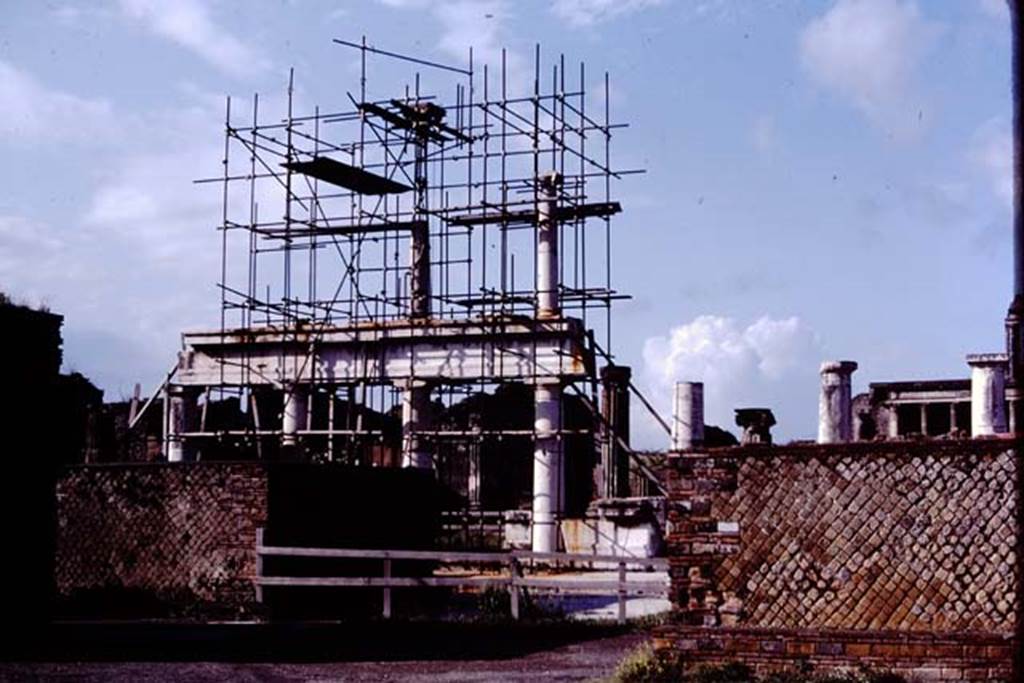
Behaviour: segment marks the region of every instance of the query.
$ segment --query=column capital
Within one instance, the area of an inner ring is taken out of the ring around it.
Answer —
[[[547,190],[555,190],[563,184],[563,178],[561,174],[554,170],[548,170],[550,171],[541,172],[537,178],[541,188]]]
[[[602,381],[621,383],[627,383],[631,381],[631,369],[629,366],[615,365],[605,365],[600,370],[600,377]]]
[[[1007,353],[977,353],[975,354],[968,354],[966,357],[967,364],[972,367],[993,367],[1008,364],[1009,358]]]
[[[850,374],[858,369],[858,362],[847,360],[832,360],[822,362],[819,370],[820,374]]]

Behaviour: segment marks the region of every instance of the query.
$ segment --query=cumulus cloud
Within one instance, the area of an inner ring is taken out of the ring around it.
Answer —
[[[663,4],[664,0],[555,0],[551,9],[554,14],[574,27],[588,27],[618,17],[655,6]]]
[[[383,4],[394,9],[428,11],[440,27],[436,48],[460,65],[467,65],[470,46],[472,47],[476,71],[481,71],[484,64],[491,68],[492,86],[498,86],[503,49],[507,71],[508,91],[512,94],[521,93],[529,81],[523,67],[523,59],[514,51],[505,49],[504,41],[507,23],[512,16],[511,5],[507,0],[377,0]]]
[[[269,62],[258,50],[233,35],[226,29],[214,21],[207,5],[201,0],[176,0],[169,2],[158,0],[120,0],[120,7],[124,15],[140,23],[152,32],[192,52],[229,75],[240,77],[268,68]]]
[[[466,60],[469,46],[474,47],[474,58],[495,67],[501,63],[501,54],[502,46],[501,35],[504,22],[508,20],[509,12],[506,3],[500,0],[458,0],[446,2],[440,2],[433,5],[433,12],[444,28],[438,42],[439,49],[457,59]]]
[[[909,0],[839,0],[827,13],[811,21],[800,37],[800,53],[803,66],[813,81],[847,99],[876,125],[896,134],[909,135],[920,122],[927,109],[915,84],[915,75],[920,65],[933,48],[942,30],[941,25],[924,19],[916,2]]]
[[[53,89],[40,82],[34,76],[0,59],[0,142],[19,144],[30,144],[42,141],[87,142],[106,142],[114,132],[112,121],[112,107],[106,100],[85,98]]]
[[[190,94],[182,107],[131,114],[48,89],[20,72],[15,80],[32,96],[36,119],[17,127],[17,135],[34,141],[65,135],[81,136],[90,115],[114,116],[132,130],[158,130],[160,135],[125,135],[119,144],[96,144],[89,148],[90,174],[80,176],[85,203],[69,207],[69,216],[44,218],[34,205],[0,206],[0,281],[5,291],[28,303],[46,303],[66,316],[67,360],[116,396],[137,381],[152,382],[173,360],[181,330],[214,322],[219,298],[214,285],[219,268],[219,238],[213,227],[218,222],[220,202],[216,186],[195,186],[191,181],[205,170],[216,174],[221,153],[221,110],[208,98]],[[22,105],[0,96],[0,112]],[[124,351],[119,362],[103,350],[115,347]],[[13,120],[0,113],[0,127]],[[107,140],[98,129],[96,143]],[[8,138],[4,128],[0,144]]]
[[[816,373],[822,354],[820,340],[798,317],[777,319],[766,315],[745,326],[731,318],[704,314],[690,322],[673,327],[667,334],[647,339],[643,347],[644,373],[656,405],[668,416],[673,386],[676,381],[701,381],[705,383],[705,409],[707,422],[735,431],[733,410],[738,407],[767,407],[773,410],[779,422],[778,433],[784,437],[806,437],[813,433],[816,410]],[[663,442],[665,438],[652,434],[645,435],[656,440],[653,445]]]
[[[1013,194],[1013,146],[1012,134],[1009,124],[1002,118],[993,118],[981,125],[974,135],[969,149],[969,158],[974,166],[988,181],[995,195],[1004,201],[1007,207],[1012,206]]]

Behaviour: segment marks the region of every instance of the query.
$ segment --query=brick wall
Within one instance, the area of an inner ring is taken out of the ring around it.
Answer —
[[[69,468],[57,483],[57,535],[55,573],[58,596],[65,613],[93,616],[245,616],[254,612],[255,530],[267,521],[268,469],[256,463],[190,463],[186,464],[83,466]]]
[[[746,660],[764,669],[792,666],[803,660],[831,667],[869,661],[879,666],[945,680],[1010,676],[1014,638],[1020,627],[1020,509],[1021,465],[1016,442],[975,440],[724,449],[675,458],[666,472],[671,493],[669,550],[675,608],[672,623],[659,632],[659,643],[697,661]]]
[[[254,588],[256,529],[263,526],[270,545],[355,548],[429,548],[435,539],[442,508],[452,504],[431,473],[407,468],[362,468],[328,464],[207,461],[183,463],[139,463],[66,467],[57,479],[55,582],[60,616],[86,618],[333,618],[358,614],[355,589],[282,588],[265,590],[266,604],[257,604]],[[365,575],[366,566],[291,558],[267,558],[266,569],[282,575]]]

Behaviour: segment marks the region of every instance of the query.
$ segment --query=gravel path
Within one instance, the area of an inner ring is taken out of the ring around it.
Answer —
[[[214,681],[401,681],[417,682],[436,681],[586,681],[607,678],[626,654],[644,640],[644,634],[627,634],[581,641],[547,650],[534,651],[519,657],[495,659],[377,661],[294,663],[250,662],[34,662],[0,663],[0,681],[172,681],[179,683]]]

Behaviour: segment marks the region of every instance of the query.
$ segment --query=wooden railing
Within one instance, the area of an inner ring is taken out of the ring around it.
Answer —
[[[594,595],[615,595],[618,599],[618,623],[626,622],[626,599],[632,595],[668,595],[668,580],[631,580],[626,568],[668,570],[668,559],[567,553],[539,553],[517,550],[503,553],[442,551],[352,549],[273,546],[265,546],[263,528],[257,531],[257,574],[256,579],[257,601],[263,601],[263,588],[275,586],[294,587],[346,587],[379,588],[383,591],[382,616],[386,619],[392,617],[392,590],[396,588],[423,587],[447,587],[498,588],[508,591],[512,619],[520,619],[520,593],[529,589],[572,592]],[[340,558],[358,560],[381,560],[382,575],[357,577],[267,576],[264,570],[265,557]],[[500,567],[498,574],[483,576],[392,576],[393,561],[426,561],[442,564]],[[595,564],[618,568],[616,579],[570,580],[546,577],[527,576],[526,572],[538,566],[590,566]]]

